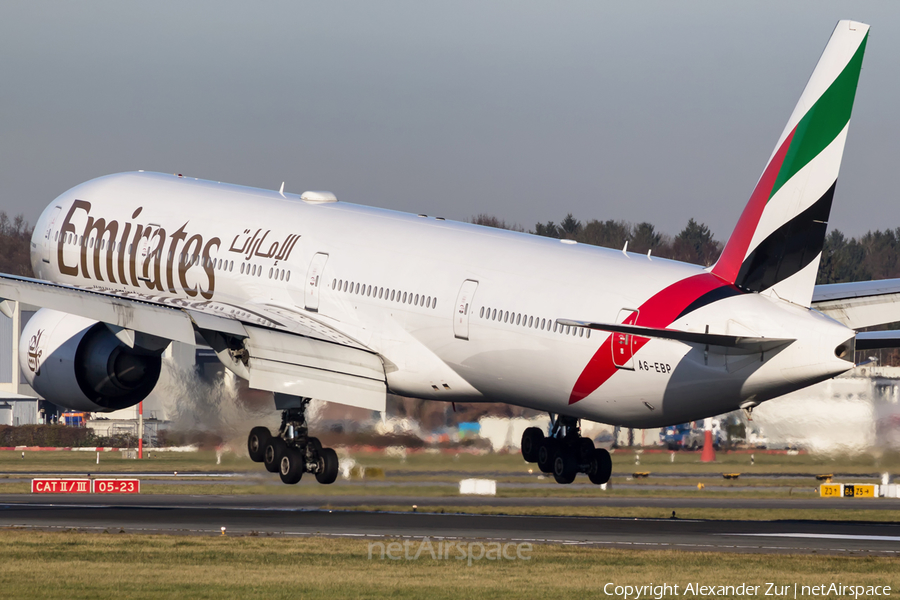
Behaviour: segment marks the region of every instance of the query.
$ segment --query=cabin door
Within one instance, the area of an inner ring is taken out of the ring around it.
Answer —
[[[478,281],[467,280],[462,283],[454,310],[453,330],[456,338],[465,340],[469,340],[469,318],[472,308],[472,301],[478,285]]]
[[[319,292],[321,285],[324,268],[328,258],[328,254],[322,253],[316,253],[310,264],[305,285],[305,306],[307,310],[314,311],[318,311],[319,303]]]
[[[612,359],[615,366],[621,369],[634,370],[633,357],[633,350],[634,336],[630,334],[618,332],[612,332]],[[619,311],[616,323],[621,324],[636,324],[639,311],[632,309],[623,309]]]

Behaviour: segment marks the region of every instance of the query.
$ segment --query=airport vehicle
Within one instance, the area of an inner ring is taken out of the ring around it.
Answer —
[[[680,444],[683,449],[694,450],[701,449],[705,443],[705,419],[685,424],[686,427],[680,440]],[[712,436],[714,449],[718,450],[726,440],[725,432],[717,421],[712,422]]]
[[[36,225],[31,250],[36,279],[2,276],[0,309],[10,312],[9,300],[44,306],[25,326],[20,361],[31,386],[52,402],[82,411],[110,411],[136,404],[151,391],[160,373],[160,354],[171,341],[208,344],[226,367],[255,389],[272,391],[283,422],[277,434],[256,426],[247,440],[251,457],[292,484],[308,473],[329,484],[337,473],[336,455],[310,436],[304,414],[311,398],[383,411],[387,393],[440,401],[510,403],[550,412],[551,429],[529,428],[522,439],[523,457],[566,484],[582,471],[596,484],[607,482],[611,472],[610,454],[579,434],[580,418],[642,429],[681,423],[741,408],[748,411],[764,401],[852,369],[855,349],[897,345],[897,332],[857,333],[854,329],[900,320],[898,281],[814,286],[869,26],[840,21],[717,263],[709,268],[620,251],[344,203],[328,192],[285,193],[148,172],[113,174],[74,187],[49,204]]]
[[[682,423],[663,428],[660,432],[660,442],[670,450],[676,450],[688,447],[685,440],[691,435],[691,423]]]

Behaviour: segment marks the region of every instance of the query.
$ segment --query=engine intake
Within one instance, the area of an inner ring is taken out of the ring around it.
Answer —
[[[96,321],[47,309],[40,309],[28,322],[23,330],[20,348],[20,364],[28,382],[36,392],[51,402],[70,409],[94,412],[110,412],[135,405],[148,396],[158,381],[161,370],[161,350],[148,350],[138,347],[130,348],[120,341],[105,324]]]

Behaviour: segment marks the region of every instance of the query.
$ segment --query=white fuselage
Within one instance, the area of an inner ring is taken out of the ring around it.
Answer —
[[[853,337],[854,332],[814,311],[759,294],[737,294],[708,303],[686,313],[665,326],[691,331],[795,339],[789,346],[765,353],[737,354],[669,340],[649,339],[621,368],[611,367],[602,349],[610,334],[555,325],[557,318],[612,323],[676,282],[693,277],[714,277],[698,266],[513,232],[337,202],[307,202],[294,195],[154,173],[127,173],[95,179],[67,191],[48,206],[37,223],[31,249],[35,275],[49,281],[186,301],[207,310],[248,319],[268,311],[306,314],[382,355],[390,393],[435,400],[504,402],[608,423],[642,427],[670,424],[733,410],[742,404],[766,400],[846,371],[853,364],[835,356],[835,347]],[[573,400],[573,389],[587,368],[608,371],[584,397]]]

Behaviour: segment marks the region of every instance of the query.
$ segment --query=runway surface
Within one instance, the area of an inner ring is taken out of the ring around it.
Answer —
[[[466,495],[434,496],[360,494],[257,495],[234,495],[230,496],[161,494],[111,496],[103,500],[119,506],[140,506],[171,507],[176,506],[251,509],[303,509],[371,507],[375,506],[408,507],[486,506],[493,507],[652,507],[669,511],[681,508],[740,509],[823,509],[900,510],[900,499],[886,498],[873,498],[867,499],[803,497],[784,499],[711,497],[682,498],[652,497],[614,497],[592,496],[550,497],[531,496],[515,497],[480,496]],[[97,496],[0,494],[0,505],[11,503],[56,503],[80,505],[90,505],[99,503]]]
[[[813,553],[896,556],[900,553],[900,524],[810,521],[718,521],[675,519],[625,519],[611,518],[472,515],[427,513],[372,512],[322,509],[354,498],[328,496],[323,498],[288,496],[128,496],[102,497],[1,495],[0,500],[0,527],[20,527],[44,529],[81,529],[91,531],[115,531],[209,535],[219,534],[222,526],[230,533],[290,536],[334,536],[367,539],[402,539],[415,538],[523,541],[626,548],[782,553]],[[633,505],[647,506],[649,500],[664,500],[666,507],[701,506],[695,499],[645,499],[607,498]],[[462,505],[461,498],[431,499],[446,505]],[[527,500],[549,505],[547,498],[500,499],[504,502]],[[368,497],[366,503],[390,504],[383,497]],[[734,506],[735,502],[728,499],[724,506]],[[425,510],[424,498],[417,504]],[[403,496],[403,505],[412,500]],[[795,502],[770,500],[760,502]]]

